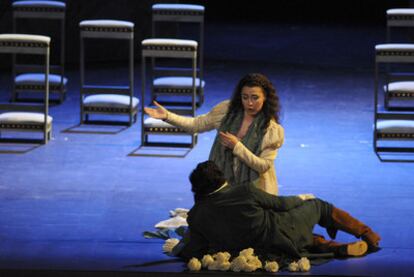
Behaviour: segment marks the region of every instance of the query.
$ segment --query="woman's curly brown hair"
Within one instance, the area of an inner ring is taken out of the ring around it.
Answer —
[[[266,123],[264,127],[267,128],[269,124],[272,119],[279,123],[280,105],[278,96],[275,88],[269,79],[265,75],[258,73],[250,73],[243,77],[238,83],[234,90],[232,98],[230,103],[229,110],[226,117],[229,117],[243,110],[241,95],[242,88],[246,86],[249,87],[261,87],[265,95],[266,99],[263,105],[262,111],[264,115]]]

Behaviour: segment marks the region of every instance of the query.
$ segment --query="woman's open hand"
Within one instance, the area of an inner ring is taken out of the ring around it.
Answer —
[[[307,194],[301,194],[297,195],[299,198],[305,201],[307,200],[311,200],[316,198],[313,194],[309,193],[305,193]]]
[[[233,149],[234,149],[235,145],[239,142],[239,139],[234,135],[228,132],[221,132],[219,133],[220,137],[220,141],[222,145],[228,148]]]
[[[156,108],[144,107],[144,109],[145,113],[149,115],[150,117],[163,120],[167,119],[167,109],[166,109],[161,105],[155,101],[152,102],[155,104]]]

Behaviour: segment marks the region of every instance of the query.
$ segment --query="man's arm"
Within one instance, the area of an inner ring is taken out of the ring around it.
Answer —
[[[251,192],[260,205],[265,209],[271,209],[275,211],[287,211],[299,206],[303,204],[304,202],[300,197],[296,196],[278,196],[272,195],[261,190],[251,185],[250,188]]]
[[[201,234],[193,230],[188,229],[183,238],[173,249],[171,253],[173,256],[177,256],[182,258],[188,260],[194,257],[201,259],[208,251],[208,243]]]

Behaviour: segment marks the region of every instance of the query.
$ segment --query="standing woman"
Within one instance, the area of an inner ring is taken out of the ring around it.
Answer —
[[[211,111],[206,114],[192,118],[178,115],[169,111],[154,101],[156,109],[147,107],[143,109],[148,115],[156,119],[161,119],[190,133],[199,133],[216,129],[218,132],[211,150],[209,159],[215,162],[224,173],[230,184],[247,184],[252,182],[259,188],[271,194],[278,195],[278,186],[274,164],[278,149],[282,146],[284,139],[284,129],[279,123],[280,104],[275,88],[266,76],[256,73],[252,73],[243,77],[238,83],[235,89],[231,100],[224,101],[215,106]]]

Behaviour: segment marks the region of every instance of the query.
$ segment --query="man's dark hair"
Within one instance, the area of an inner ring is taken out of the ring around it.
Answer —
[[[206,162],[199,163],[195,169],[192,172],[189,177],[190,181],[192,185],[192,192],[197,196],[206,195],[214,191],[226,182],[226,180],[222,172],[218,167],[213,161],[204,161]]]

